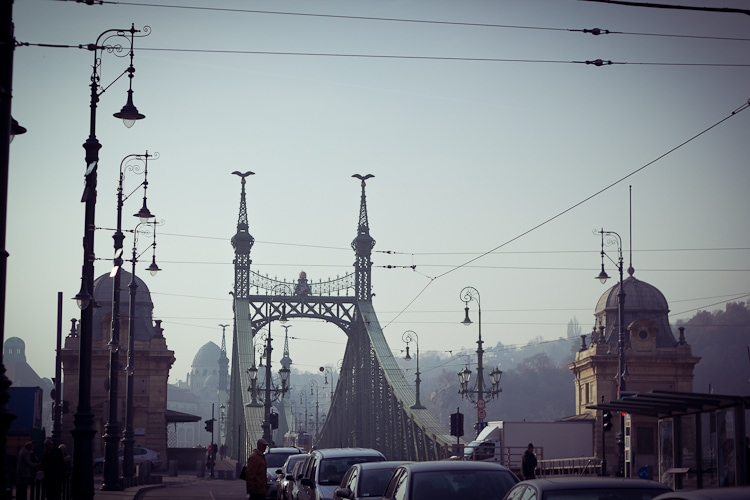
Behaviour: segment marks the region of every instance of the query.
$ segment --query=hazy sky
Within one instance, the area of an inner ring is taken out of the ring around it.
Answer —
[[[208,341],[221,342],[221,324],[231,324],[232,237],[236,229],[241,182],[231,171],[255,171],[247,186],[253,270],[293,281],[302,270],[314,281],[352,272],[360,190],[353,173],[376,175],[366,186],[371,233],[377,242],[373,255],[373,301],[390,346],[398,352],[406,329],[418,332],[421,352],[476,350],[476,326],[464,328],[461,288],[473,285],[481,294],[484,346],[524,344],[537,336],[550,341],[565,335],[572,317],[589,333],[598,297],[608,288],[594,279],[600,269],[600,239],[591,230],[604,227],[623,236],[626,268],[632,251],[636,277],[659,288],[669,300],[672,322],[748,297],[750,182],[747,149],[750,121],[750,15],[638,8],[571,0],[245,1],[241,0],[133,2],[88,6],[67,1],[19,0],[13,9],[18,42],[67,45],[72,48],[21,46],[15,52],[13,115],[28,131],[11,145],[7,246],[9,257],[5,338],[19,336],[27,342],[27,359],[41,376],[53,377],[57,292],[64,292],[64,329],[80,314],[72,299],[79,289],[82,257],[84,142],[88,135],[92,53],[79,49],[107,29],[151,26],[152,34],[135,42],[134,103],[146,117],[129,130],[111,116],[125,104],[127,81],[115,81],[98,102],[97,136],[101,143],[96,224],[103,228],[115,227],[117,174],[120,160],[130,153],[160,152],[149,171],[149,209],[166,222],[158,234],[157,261],[164,272],[148,276],[149,251],[137,271],[148,285],[169,346],[177,357],[169,381],[185,378],[196,350]],[[294,368],[311,371],[342,359],[346,339],[338,329],[322,322],[295,320],[288,332]],[[111,269],[112,230],[96,231],[97,277]],[[105,88],[127,67],[127,60],[104,54],[100,81]],[[142,202],[136,194],[125,205],[125,229]],[[126,194],[142,180],[132,173],[125,178]],[[581,31],[595,28],[613,32],[598,37]],[[729,6],[750,9],[748,0],[725,2]],[[705,5],[699,0],[664,1],[682,5]],[[629,184],[632,188],[632,241],[630,234]],[[597,59],[614,62],[600,67],[584,63]],[[465,357],[445,366],[458,372]],[[615,277],[617,268],[607,260],[606,271]],[[273,325],[274,338],[281,339],[282,328]]]

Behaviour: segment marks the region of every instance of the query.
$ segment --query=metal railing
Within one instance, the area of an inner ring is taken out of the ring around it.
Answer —
[[[577,457],[575,458],[568,458],[541,460],[538,462],[537,473],[538,477],[559,476],[576,476],[601,475],[601,459],[597,457]]]

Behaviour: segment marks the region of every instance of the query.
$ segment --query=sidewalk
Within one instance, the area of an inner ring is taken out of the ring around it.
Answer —
[[[165,471],[161,471],[153,476],[161,476],[161,483],[157,484],[148,484],[126,488],[120,491],[101,491],[102,475],[95,476],[94,489],[94,496],[98,499],[123,500],[131,499],[138,500],[143,493],[153,489],[169,487],[170,485],[219,480],[233,480],[236,468],[236,460],[230,459],[226,459],[223,461],[217,461],[214,470],[214,478],[209,478],[209,471],[205,471],[204,477],[198,477],[197,471],[191,471],[183,470],[179,471],[177,476],[171,476]]]

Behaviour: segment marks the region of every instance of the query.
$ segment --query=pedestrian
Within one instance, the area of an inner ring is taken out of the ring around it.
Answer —
[[[29,441],[20,449],[17,458],[17,472],[16,495],[16,500],[27,500],[27,488],[33,481],[39,466],[39,462],[34,452],[34,443]]]
[[[537,465],[537,459],[534,453],[534,448],[533,443],[529,443],[527,449],[524,453],[522,459],[522,475],[524,480],[533,479],[536,477],[535,472]]]
[[[226,457],[227,447],[226,443],[223,443],[219,448],[219,452],[220,458],[223,462],[224,461]]]
[[[267,493],[267,471],[266,462],[264,454],[268,445],[267,441],[261,438],[257,442],[257,446],[248,457],[246,469],[246,491],[249,495],[249,500],[265,500]]]
[[[44,476],[45,496],[47,500],[61,500],[62,477],[65,469],[64,457],[61,450],[55,446],[52,440],[48,438],[44,442],[45,451],[43,453],[41,460],[41,466]]]

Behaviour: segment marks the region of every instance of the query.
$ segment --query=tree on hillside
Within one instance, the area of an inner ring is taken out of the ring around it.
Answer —
[[[566,366],[554,364],[547,354],[540,353],[525,359],[514,369],[503,374],[503,392],[500,396],[500,402],[496,409],[491,409],[489,420],[530,421],[547,421],[572,415],[574,411],[574,381],[572,373]]]
[[[737,303],[731,302],[726,304],[725,309],[713,312],[701,311],[685,323],[678,323],[679,326],[685,326],[685,337],[694,355],[702,358],[695,368],[693,390],[697,392],[707,392],[712,391],[719,394],[742,395],[750,395],[750,360],[748,356],[748,346],[750,346],[750,312],[746,303],[742,302]]]

